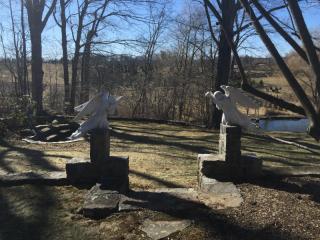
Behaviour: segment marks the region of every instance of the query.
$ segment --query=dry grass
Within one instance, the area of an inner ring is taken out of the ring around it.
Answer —
[[[113,130],[111,142],[111,154],[117,156],[129,156],[132,173],[130,179],[132,186],[142,188],[157,187],[169,185],[185,186],[192,187],[196,186],[197,176],[197,153],[212,153],[217,152],[218,144],[218,131],[192,127],[188,127],[147,122],[121,121],[116,121],[112,123]],[[30,144],[15,140],[11,141],[1,140],[0,149],[0,172],[4,173],[11,172],[17,172],[34,170],[39,172],[64,170],[66,160],[75,157],[89,157],[89,145],[86,141],[63,144],[50,144],[42,145]],[[255,153],[264,160],[264,165],[290,166],[295,165],[320,165],[320,156],[294,146],[278,143],[271,139],[262,136],[245,134],[242,139],[242,153]],[[307,135],[302,133],[269,133],[272,135],[307,145],[320,152],[320,145]]]
[[[148,239],[139,229],[139,225],[146,219],[161,219],[188,218],[194,221],[192,225],[180,233],[173,235],[171,239],[316,239],[320,224],[320,205],[313,198],[313,193],[308,187],[305,191],[285,188],[278,182],[271,186],[267,180],[260,183],[239,185],[246,202],[241,208],[209,212],[202,212],[196,209],[192,212],[179,215],[149,211],[142,211],[116,214],[106,219],[98,221],[89,220],[76,213],[82,204],[84,195],[87,190],[69,187],[22,186],[18,187],[0,187],[0,240],[36,239]],[[114,130],[112,138],[111,154],[121,156],[125,155],[130,157],[130,181],[131,187],[145,188],[186,186],[195,188],[197,181],[197,163],[196,158],[198,153],[205,153],[216,152],[218,143],[218,132],[192,127],[184,127],[171,125],[148,123],[118,121],[111,123]],[[76,156],[88,157],[88,142],[79,142],[63,145],[52,144],[46,145],[27,144],[16,140],[0,140],[0,167],[2,172],[18,172],[28,170],[40,171],[63,170],[66,159]],[[243,152],[254,152],[264,159],[264,165],[320,165],[320,156],[305,151],[292,146],[277,143],[266,138],[253,135],[244,135],[242,148]],[[285,138],[306,144],[318,151],[320,146],[306,135],[302,134],[286,134]],[[308,216],[308,225],[303,224],[304,215]],[[277,136],[282,134],[272,134]]]

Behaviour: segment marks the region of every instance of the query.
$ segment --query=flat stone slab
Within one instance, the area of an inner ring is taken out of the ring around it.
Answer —
[[[99,185],[94,186],[88,193],[86,196],[83,208],[83,214],[87,217],[97,219],[105,217],[117,211],[132,211],[146,209],[157,211],[172,212],[192,210],[196,208],[203,208],[208,207],[221,209],[231,207],[236,207],[240,206],[243,200],[239,190],[231,183],[225,183],[217,182],[209,191],[205,192],[190,188],[168,188],[156,189],[145,191],[130,191],[127,195],[121,194],[115,191],[104,189]]]
[[[16,173],[1,175],[0,176],[0,184],[3,185],[15,185],[32,184],[36,184],[55,185],[64,185],[68,184],[67,178],[66,177],[66,173],[63,171],[59,171],[43,173],[37,173],[33,172],[29,171],[31,172]]]
[[[141,230],[147,234],[147,236],[154,240],[158,240],[167,237],[172,234],[183,230],[191,225],[191,221],[187,220],[171,221],[153,221],[148,219],[143,222],[144,223],[140,226],[140,230]]]
[[[199,201],[203,202],[207,206],[213,208],[219,209],[223,209],[233,207],[238,207],[243,203],[243,199],[239,190],[232,182],[220,182],[214,179],[207,178],[203,175],[202,186],[201,191],[199,191],[198,196]]]
[[[115,191],[106,190],[102,189],[100,185],[96,185],[87,193],[82,211],[84,216],[87,217],[95,219],[100,219],[106,217],[111,214],[119,210],[118,209],[119,202],[121,198],[121,194]]]

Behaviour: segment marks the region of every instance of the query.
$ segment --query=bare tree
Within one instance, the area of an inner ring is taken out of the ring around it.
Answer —
[[[31,60],[32,82],[32,98],[36,105],[36,112],[38,115],[42,113],[43,109],[43,72],[42,47],[42,33],[47,23],[47,22],[55,7],[57,0],[52,0],[50,4],[44,0],[25,0],[25,5],[27,10],[29,26],[31,41]],[[47,11],[44,15],[45,9],[47,4],[49,7]]]
[[[22,75],[23,91],[22,89],[23,94],[29,94],[28,74],[27,59],[27,42],[26,38],[25,21],[25,7],[23,3],[24,0],[20,0],[20,16],[21,32],[22,50],[22,71]]]
[[[68,50],[67,29],[67,21],[66,12],[67,6],[73,1],[71,0],[60,0],[60,21],[57,19],[56,14],[56,10],[54,13],[54,17],[57,24],[60,27],[61,31],[61,39],[62,55],[63,70],[64,86],[64,111],[67,112],[70,108],[70,92],[69,73],[69,69],[68,62],[69,64],[68,55]]]
[[[144,50],[142,71],[143,73],[141,84],[139,84],[139,96],[135,106],[133,109],[132,114],[134,116],[137,114],[144,116],[147,112],[147,94],[149,86],[153,79],[153,74],[154,68],[153,64],[154,56],[159,39],[164,30],[166,22],[166,5],[162,6],[160,9],[156,8],[153,4],[149,4],[150,19],[147,25],[148,29],[147,36],[143,36],[139,41],[142,43]]]
[[[109,15],[105,15],[107,6],[111,2],[109,1],[104,1],[104,3],[97,7],[93,14],[93,20],[92,20],[90,29],[87,33],[84,44],[84,48],[82,56],[81,80],[81,84],[80,101],[84,102],[89,100],[89,92],[90,88],[89,84],[90,84],[89,80],[90,74],[90,59],[93,42],[94,38],[97,37],[100,23]]]
[[[257,32],[272,56],[292,89],[299,100],[306,114],[310,121],[309,128],[309,134],[318,140],[320,137],[320,128],[319,113],[315,109],[308,97],[305,91],[299,83],[281,56],[268,35],[262,26],[255,14],[248,1],[246,0],[240,0],[241,3],[251,20]],[[289,8],[294,19],[299,32],[300,38],[306,49],[306,54],[312,69],[316,77],[316,84],[318,85],[319,80],[318,76],[320,76],[319,72],[320,66],[318,57],[309,32],[304,21],[304,19],[297,1],[293,0],[288,1]],[[290,44],[290,41],[287,42]]]
[[[226,38],[233,39],[234,35],[233,28],[235,21],[237,13],[238,7],[236,0],[222,0],[219,6],[221,13],[222,20],[220,23],[221,31],[220,36],[218,42],[218,53],[217,72],[214,89],[216,91],[221,90],[220,85],[228,85],[231,69],[231,63],[232,59],[231,52],[232,52]],[[213,127],[217,129],[220,127],[222,112],[215,107],[213,113]],[[204,4],[207,5],[207,3]]]
[[[17,97],[21,97],[22,95],[26,95],[28,90],[27,73],[26,43],[25,31],[24,26],[24,6],[22,2],[20,2],[20,12],[19,21],[14,12],[14,6],[12,5],[17,3],[10,0],[2,6],[8,7],[9,17],[9,21],[8,32],[6,35],[6,40],[8,40],[9,32],[12,36],[11,41],[7,42],[9,46],[6,46],[5,41],[2,34],[1,39],[2,48],[4,55],[4,61],[5,65],[11,74],[13,79],[14,79],[15,91]],[[13,52],[13,54],[10,53]]]
[[[204,7],[210,9],[217,21],[220,27],[220,42],[218,43],[219,51],[219,57],[221,54],[221,59],[222,63],[218,63],[217,70],[218,71],[214,90],[220,90],[219,86],[228,83],[233,63],[237,63],[242,80],[242,87],[248,91],[269,100],[276,101],[281,105],[293,109],[297,109],[300,113],[304,110],[292,104],[288,103],[282,100],[279,100],[270,95],[266,94],[251,87],[243,69],[240,58],[237,52],[242,42],[244,42],[253,33],[244,31],[251,27],[252,22],[245,23],[244,13],[241,14],[242,9],[239,1],[226,1],[228,0],[217,1],[216,6],[209,0],[204,0]],[[221,120],[221,113],[216,109],[213,113],[213,127],[218,128]],[[266,13],[269,14],[285,7],[283,3],[282,5],[270,8]],[[209,11],[206,11],[208,21],[211,21],[209,15]],[[231,53],[232,51],[234,61],[231,62]],[[256,18],[259,19],[263,18],[263,14]],[[238,22],[240,16],[240,25]],[[210,24],[209,28],[213,28]],[[219,8],[221,13],[220,14],[218,8]]]

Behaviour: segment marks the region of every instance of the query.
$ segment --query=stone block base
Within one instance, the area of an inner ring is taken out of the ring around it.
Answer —
[[[262,174],[262,160],[255,155],[242,155],[241,160],[242,170],[244,175],[250,177],[248,178],[253,178],[260,177]]]
[[[240,160],[235,164],[231,164],[225,161],[225,157],[223,155],[215,154],[198,154],[198,166],[199,170],[198,177],[198,181],[200,188],[205,188],[204,184],[207,184],[208,181],[205,179],[209,179],[221,181],[225,181],[244,180],[254,178],[261,176],[262,172],[262,160],[254,156],[249,156],[243,155]]]
[[[102,184],[102,187],[106,189],[119,191],[120,192],[127,192],[129,188],[129,161],[128,157],[110,157],[110,158],[98,164],[91,163],[89,159],[84,159],[74,158],[67,162],[66,167],[67,179],[73,184],[93,184],[98,183]]]

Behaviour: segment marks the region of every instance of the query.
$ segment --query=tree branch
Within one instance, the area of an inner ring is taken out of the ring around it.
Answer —
[[[49,8],[49,9],[46,14],[43,20],[42,19],[42,23],[41,30],[43,30],[46,25],[48,20],[50,16],[54,10],[55,9],[57,0],[53,0],[50,7]]]

